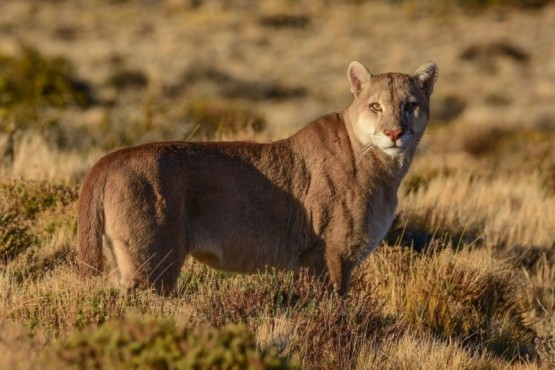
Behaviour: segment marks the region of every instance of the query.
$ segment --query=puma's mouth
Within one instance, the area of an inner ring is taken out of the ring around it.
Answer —
[[[406,149],[407,146],[402,144],[397,143],[399,142],[395,142],[390,145],[383,148],[384,150],[387,149],[398,149],[402,150]]]
[[[406,146],[400,146],[396,144],[393,144],[389,146],[384,148],[381,148],[382,151],[388,155],[393,157],[397,156],[401,154],[407,149]]]
[[[406,138],[401,138],[398,140],[393,141],[389,140],[389,142],[385,143],[382,141],[381,149],[385,152],[389,154],[394,155],[402,153],[406,151],[412,144],[412,138],[410,137],[404,137]]]

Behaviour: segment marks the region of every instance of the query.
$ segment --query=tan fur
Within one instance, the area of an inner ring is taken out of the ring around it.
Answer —
[[[243,142],[210,142],[204,143],[172,142],[154,143],[120,150],[104,157],[94,166],[84,180],[79,201],[79,259],[82,276],[98,273],[103,270],[102,239],[117,268],[116,275],[123,287],[153,286],[163,294],[172,290],[187,254],[218,269],[239,272],[254,272],[267,266],[296,270],[305,267],[317,275],[326,273],[342,295],[347,291],[352,269],[373,250],[385,235],[392,221],[397,203],[397,189],[407,170],[429,118],[429,99],[438,73],[434,63],[425,64],[412,75],[394,73],[372,76],[359,62],[352,62],[348,73],[354,100],[343,112],[329,114],[314,121],[288,139],[266,144]],[[390,132],[397,129],[396,148]],[[370,108],[371,103],[379,103],[379,112]]]

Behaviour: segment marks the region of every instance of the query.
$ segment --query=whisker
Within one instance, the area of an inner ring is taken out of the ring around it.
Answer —
[[[430,146],[424,143],[420,142],[417,147],[418,152],[419,151],[428,153],[429,152],[435,154],[437,154],[437,151],[433,150]]]
[[[436,151],[432,149],[432,145],[431,144],[426,138],[422,137],[419,141],[417,145],[417,151],[424,152],[428,152],[436,154],[438,153]]]

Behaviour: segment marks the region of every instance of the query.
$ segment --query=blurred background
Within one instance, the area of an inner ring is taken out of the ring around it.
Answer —
[[[32,140],[36,147],[40,142],[57,149],[82,153],[97,149],[102,152],[123,146],[157,140],[249,138],[276,139],[285,137],[320,115],[342,109],[351,102],[346,71],[351,60],[361,61],[375,74],[392,71],[410,73],[424,61],[433,60],[439,65],[440,77],[433,98],[433,124],[439,130],[449,125],[449,136],[433,143],[433,151],[464,150],[481,155],[516,130],[537,144],[543,138],[530,132],[553,132],[555,128],[555,2],[544,0],[448,0],[393,0],[359,1],[303,0],[238,1],[222,0],[98,0],[82,1],[60,0],[3,0],[0,4],[0,147],[4,162],[12,161],[18,145]],[[30,139],[25,133],[33,132],[41,137]]]

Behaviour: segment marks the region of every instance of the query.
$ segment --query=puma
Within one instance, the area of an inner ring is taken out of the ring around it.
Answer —
[[[281,269],[308,269],[312,274],[325,276],[341,295],[347,292],[353,269],[375,249],[391,225],[397,204],[397,190],[408,169],[429,119],[430,97],[438,75],[437,65],[431,61],[422,65],[411,75],[396,73],[373,75],[359,62],[352,62],[347,70],[353,103],[340,113],[332,113],[315,120],[289,138],[271,143],[231,142],[159,142],[119,150],[100,159],[88,173],[81,188],[78,207],[78,256],[81,275],[85,277],[102,272],[104,265],[103,254],[112,266],[114,275],[123,288],[153,287],[162,295],[172,291],[185,259],[188,255],[215,268],[234,272],[251,273],[269,266]]]

